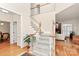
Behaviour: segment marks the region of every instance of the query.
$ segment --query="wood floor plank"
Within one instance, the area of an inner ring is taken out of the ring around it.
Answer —
[[[24,52],[28,51],[27,47],[23,48],[21,48],[15,44],[10,45],[8,41],[4,41],[6,42],[0,43],[0,56],[16,56],[22,53],[23,52]]]
[[[56,41],[56,48],[55,52],[56,50],[56,55],[59,56],[79,56],[79,45],[72,43],[69,44],[64,42],[65,41]]]

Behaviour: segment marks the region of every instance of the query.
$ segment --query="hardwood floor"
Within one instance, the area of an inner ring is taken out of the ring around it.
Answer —
[[[79,56],[79,45],[72,43],[66,43],[63,41],[56,41],[56,48],[55,52],[56,50],[56,55],[59,56]]]
[[[4,41],[6,42],[0,43],[0,56],[17,56],[22,53],[24,52],[28,52],[28,50],[25,46],[25,48],[21,48],[19,47],[15,44],[10,45],[8,41]]]
[[[66,43],[63,41],[56,41],[56,51],[55,49],[56,53],[56,56],[79,56],[79,45],[72,43]],[[6,42],[0,43],[0,56],[17,56],[22,53],[24,52],[28,52],[29,50],[25,47],[26,48],[21,48],[19,47],[15,44],[10,45],[8,41],[4,41]]]

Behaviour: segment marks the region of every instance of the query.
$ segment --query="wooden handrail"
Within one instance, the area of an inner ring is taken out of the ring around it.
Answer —
[[[35,35],[37,35],[35,34],[39,32],[40,34],[41,30],[41,23],[40,21],[38,30],[34,33],[30,34],[30,36]]]

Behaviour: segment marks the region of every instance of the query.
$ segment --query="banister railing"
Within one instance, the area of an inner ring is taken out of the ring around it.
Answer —
[[[37,29],[35,33],[32,33],[32,35],[36,35],[34,34],[39,33],[40,35],[41,31],[41,23],[40,23],[38,28]]]
[[[35,29],[36,33],[38,32],[41,33],[41,22],[38,22],[35,18],[31,16],[31,20],[32,18],[31,22],[31,26]]]

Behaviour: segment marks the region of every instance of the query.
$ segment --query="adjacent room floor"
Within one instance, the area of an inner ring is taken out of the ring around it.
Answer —
[[[0,43],[0,56],[17,56],[24,52],[27,52],[29,50],[25,47],[26,48],[21,48],[15,44],[10,45],[9,42],[10,41],[7,41]]]
[[[56,55],[59,56],[79,56],[79,45],[78,44],[70,43],[66,43],[63,41],[56,41]]]

